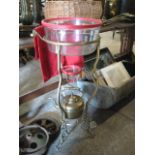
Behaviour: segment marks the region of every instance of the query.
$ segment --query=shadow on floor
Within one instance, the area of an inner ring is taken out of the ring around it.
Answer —
[[[107,120],[109,118],[125,106],[133,100],[135,96],[135,92],[132,92],[128,97],[122,100],[111,107],[112,108],[106,109],[99,109],[93,106],[91,106],[89,107],[89,111],[91,119],[97,123],[98,124],[100,124]]]

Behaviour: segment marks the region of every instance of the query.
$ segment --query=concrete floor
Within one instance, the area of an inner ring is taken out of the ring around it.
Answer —
[[[94,132],[96,137],[92,138],[86,136],[86,135],[80,127],[77,127],[67,139],[62,148],[61,151],[58,152],[54,149],[57,141],[51,145],[47,154],[48,155],[134,155],[135,149],[135,135],[134,137],[135,129],[135,101],[133,96],[125,100],[113,107],[107,110],[97,109],[94,107],[92,107],[91,116],[96,121],[97,125]],[[46,94],[28,102],[23,104],[20,108],[19,112],[20,116],[25,116],[28,118],[33,118],[39,115],[44,114],[45,111],[52,117],[58,120],[60,119],[59,111],[54,104],[50,98],[55,96],[56,92],[53,91]],[[29,62],[24,66],[19,69],[19,86],[20,96],[32,90],[40,87],[44,85],[42,78],[39,62],[34,60]],[[101,48],[108,47],[113,54],[119,53],[119,48],[120,44],[119,40],[119,36],[117,33],[113,41],[112,37],[112,31],[107,33],[101,34],[102,38],[101,44]],[[51,81],[50,79],[47,83]]]
[[[107,110],[95,109],[95,107],[92,107],[93,109],[92,115],[94,116],[94,120],[97,122],[97,126],[94,131],[93,130],[95,136],[93,138],[91,137],[78,126],[71,134],[63,145],[60,151],[55,150],[55,147],[57,143],[57,141],[51,145],[47,154],[48,155],[102,155],[134,155],[135,149],[135,141],[134,136],[135,138],[134,132],[135,128],[134,117],[134,99],[133,99],[125,106],[118,111],[116,109],[117,106]]]

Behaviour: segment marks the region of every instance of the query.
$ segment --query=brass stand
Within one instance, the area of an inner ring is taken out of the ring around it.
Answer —
[[[56,42],[48,40],[45,36],[43,37],[42,37],[35,31],[33,31],[34,36],[35,35],[38,35],[40,39],[48,44],[55,45],[56,47],[56,53],[58,57],[57,56],[58,63],[57,61],[58,65],[59,81],[57,95],[57,104],[58,104],[61,111],[62,117],[62,122],[61,129],[62,133],[60,134],[59,141],[56,147],[58,151],[59,150],[60,150],[63,144],[72,131],[76,128],[79,123],[80,121],[81,123],[81,127],[92,137],[91,128],[90,123],[91,123],[88,117],[88,105],[91,101],[95,95],[97,91],[98,87],[98,82],[99,81],[95,80],[94,76],[93,76],[96,71],[96,67],[99,60],[100,50],[100,38],[99,36],[96,40],[87,42],[78,42],[74,43],[66,42]],[[60,100],[60,94],[62,82],[61,64],[61,46],[80,46],[92,44],[93,43],[97,43],[97,54],[96,58],[97,58],[95,62],[92,70],[89,74],[91,77],[94,83],[96,83],[96,87],[92,95],[85,104],[85,108],[83,113],[82,118],[77,118],[74,126],[70,128],[68,127],[67,122],[65,116],[65,112],[61,105]]]

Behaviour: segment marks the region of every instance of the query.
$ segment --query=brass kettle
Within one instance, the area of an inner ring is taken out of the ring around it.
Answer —
[[[77,95],[71,94],[72,95],[68,95],[64,97],[61,103],[61,105],[64,111],[65,115],[66,118],[69,119],[75,119],[79,118],[82,114],[84,109],[84,101],[82,97]]]

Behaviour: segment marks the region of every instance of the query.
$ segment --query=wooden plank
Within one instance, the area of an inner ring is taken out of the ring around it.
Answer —
[[[19,104],[21,105],[23,103],[33,99],[48,92],[57,88],[58,84],[58,82],[54,82],[56,83],[53,83],[38,89],[32,91],[19,97]]]
[[[126,28],[133,27],[134,29],[135,23],[115,23],[110,25],[104,26],[102,26],[100,32],[101,33],[109,31],[117,30]]]
[[[24,103],[25,102],[29,101],[46,93],[49,93],[47,92],[54,90],[55,88],[56,90],[58,86],[58,82],[59,81],[55,82],[46,86],[40,88],[32,91],[19,97],[19,103],[20,105]],[[66,84],[66,81],[63,80],[62,83],[62,85]]]

